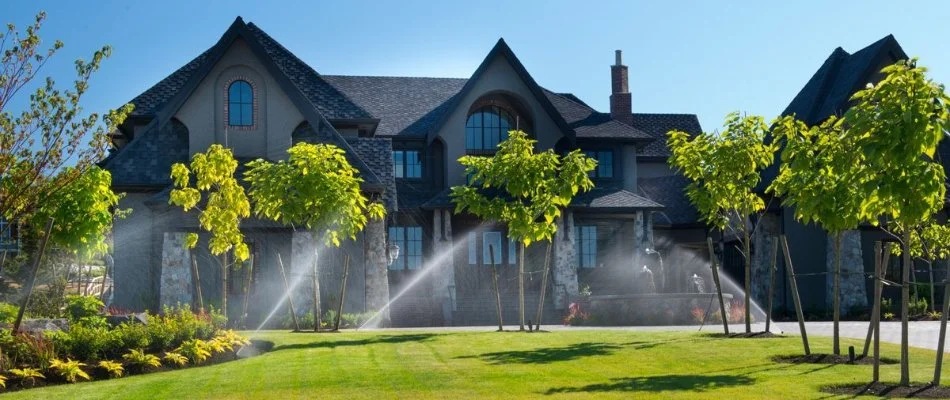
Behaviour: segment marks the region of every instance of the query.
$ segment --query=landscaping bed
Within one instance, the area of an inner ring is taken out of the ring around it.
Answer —
[[[892,398],[913,398],[936,399],[946,399],[950,398],[950,388],[943,386],[933,386],[929,384],[919,384],[908,386],[900,386],[890,383],[883,383],[880,382],[871,384],[860,384],[825,387],[822,391],[833,394],[851,396],[861,396],[865,395]]]

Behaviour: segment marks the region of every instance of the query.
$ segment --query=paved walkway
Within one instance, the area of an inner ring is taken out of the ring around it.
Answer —
[[[938,342],[939,330],[939,321],[916,321],[909,324],[909,345],[915,347],[936,350]],[[694,331],[699,330],[699,326],[641,326],[619,327],[567,327],[559,325],[542,325],[543,330],[559,331],[564,330],[620,330],[643,331]],[[859,322],[845,321],[840,323],[840,333],[843,338],[865,339],[868,327],[868,322]],[[901,322],[885,321],[881,323],[881,341],[900,345],[901,333]],[[815,336],[832,336],[834,323],[830,322],[806,322],[806,329],[810,337]],[[469,327],[402,328],[390,328],[386,330],[418,330],[422,329],[437,331],[490,331],[498,328],[491,326]],[[789,335],[799,335],[798,322],[778,322],[773,324],[779,329],[772,328],[774,333],[780,331]],[[702,332],[722,332],[721,325],[707,325],[702,328]],[[744,325],[730,325],[730,332],[740,332],[744,331]],[[753,331],[764,331],[764,323],[753,324]],[[518,326],[511,326],[505,325],[506,329],[517,330]],[[949,347],[945,352],[950,353]]]

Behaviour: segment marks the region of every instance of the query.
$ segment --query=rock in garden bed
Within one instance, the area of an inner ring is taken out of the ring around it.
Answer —
[[[915,384],[910,386],[904,387],[889,383],[874,383],[872,384],[862,384],[846,385],[827,387],[822,389],[823,392],[839,395],[855,396],[862,395],[868,395],[891,398],[913,398],[936,399],[945,399],[950,398],[950,387],[942,386],[934,386],[930,384]]]
[[[818,354],[811,354],[809,355],[785,355],[773,357],[772,361],[779,363],[802,364],[843,364],[866,365],[873,365],[874,361],[873,357],[866,357],[858,356],[852,364],[848,355]],[[891,358],[883,357],[879,360],[882,365],[889,365],[896,364],[900,361]]]

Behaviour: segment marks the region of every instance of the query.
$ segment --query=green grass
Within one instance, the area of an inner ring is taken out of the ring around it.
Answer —
[[[95,382],[50,387],[11,393],[0,398],[40,399],[45,398],[219,398],[236,399],[345,398],[349,399],[426,398],[635,398],[690,399],[817,398],[826,396],[818,390],[828,384],[864,383],[870,380],[871,366],[773,364],[771,356],[801,353],[799,338],[763,339],[722,339],[689,332],[638,332],[606,331],[561,331],[534,334],[481,332],[365,332],[330,334],[294,334],[279,332],[262,332],[251,337],[275,342],[275,350],[257,357],[216,365]],[[915,381],[930,381],[935,352],[912,349],[912,376]],[[830,338],[813,337],[812,344],[814,352],[830,352]],[[899,365],[882,366],[883,379],[895,382],[899,376]],[[888,344],[882,348],[885,356],[899,358],[899,348]],[[843,340],[845,350],[849,344],[859,345],[858,341]]]

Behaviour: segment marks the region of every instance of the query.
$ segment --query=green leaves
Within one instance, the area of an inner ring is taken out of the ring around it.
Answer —
[[[706,223],[724,230],[732,218],[744,218],[765,208],[764,202],[754,191],[760,180],[760,173],[773,162],[775,146],[764,142],[768,129],[763,118],[758,116],[742,117],[735,111],[726,117],[724,131],[720,134],[704,133],[691,139],[689,134],[681,131],[669,131],[667,143],[672,152],[669,163],[691,181],[686,189],[687,195]]]
[[[386,211],[380,203],[369,203],[360,190],[361,179],[358,175],[358,170],[350,165],[342,149],[328,144],[299,143],[288,150],[289,159],[274,163],[260,159],[250,162],[244,178],[251,185],[250,194],[254,201],[254,211],[257,216],[291,225],[303,226],[321,235],[327,245],[339,246],[342,238],[355,239],[357,233],[363,229],[369,218],[382,219]]]
[[[249,258],[249,251],[240,228],[241,220],[250,216],[250,203],[242,187],[234,176],[238,164],[230,150],[218,144],[214,144],[204,153],[198,153],[193,156],[190,170],[186,165],[176,163],[172,167],[171,175],[175,188],[170,192],[169,202],[183,208],[186,212],[198,206],[202,199],[202,192],[206,192],[206,203],[199,216],[199,226],[210,233],[209,248],[212,254],[217,255],[233,250],[236,261],[243,261]],[[187,248],[193,248],[197,243],[197,234],[189,234],[186,238]],[[195,179],[197,187],[189,187],[193,175]]]
[[[555,220],[578,192],[590,190],[594,186],[587,174],[596,167],[596,161],[576,150],[560,157],[551,150],[538,153],[534,151],[536,141],[528,138],[527,134],[521,131],[511,131],[508,138],[498,145],[498,151],[491,157],[463,156],[458,161],[466,167],[466,173],[472,177],[470,185],[452,187],[451,196],[456,205],[456,213],[467,211],[481,218],[503,222],[508,225],[509,235],[528,245],[535,241],[550,240],[556,230]]]

